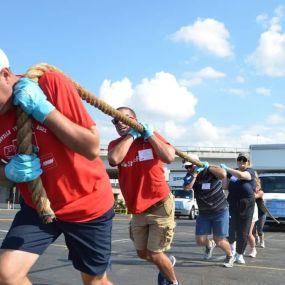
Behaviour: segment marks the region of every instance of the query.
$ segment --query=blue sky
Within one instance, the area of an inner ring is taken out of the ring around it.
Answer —
[[[12,70],[16,73],[23,73],[33,64],[44,62],[55,65],[94,94],[114,107],[126,105],[136,110],[139,121],[150,123],[166,138],[176,146],[246,147],[254,143],[285,143],[285,105],[284,98],[285,82],[285,1],[253,0],[249,1],[205,0],[147,0],[143,1],[127,0],[106,0],[102,1],[90,0],[75,1],[61,0],[38,1],[28,0],[24,1],[4,1],[1,5],[1,28],[0,47],[8,54]],[[108,116],[86,104],[100,131],[102,146],[117,136]]]

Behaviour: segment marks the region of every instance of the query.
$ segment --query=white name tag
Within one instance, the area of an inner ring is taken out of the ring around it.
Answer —
[[[139,158],[139,162],[140,161],[150,160],[154,158],[153,155],[152,149],[146,149],[138,151]]]
[[[231,176],[230,181],[235,182],[239,179],[238,178],[234,176]]]
[[[202,186],[202,190],[209,190],[211,185],[210,183],[203,183]]]

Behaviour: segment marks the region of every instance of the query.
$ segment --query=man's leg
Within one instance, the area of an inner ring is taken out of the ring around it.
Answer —
[[[32,284],[27,277],[27,275],[30,269],[34,264],[39,257],[39,255],[37,254],[16,250],[0,250],[0,285],[30,285]]]
[[[96,276],[94,276],[81,272],[81,275],[83,282],[84,285],[113,285],[113,284],[107,277],[107,276],[106,272],[100,275]]]
[[[56,227],[55,223],[43,224],[37,212],[33,209],[25,205],[21,205],[21,210],[17,213],[11,226],[1,246],[0,255],[0,285],[29,285],[32,283],[28,280],[27,275],[30,269],[39,257],[52,242],[60,235],[60,231]]]
[[[69,250],[69,259],[72,261],[74,268],[80,271],[82,279],[84,285],[112,285],[112,283],[107,277],[106,271],[110,265],[111,247],[112,221],[114,214],[113,207],[99,218],[85,222],[72,223],[68,222],[58,221],[58,225],[65,237],[66,244]]]
[[[211,258],[213,253],[214,247],[215,249],[216,243],[212,240],[210,240],[208,236],[212,233],[212,226],[213,220],[212,222],[212,217],[206,216],[200,214],[197,218],[196,223],[196,228],[195,232],[196,236],[196,241],[197,245],[201,246],[205,246],[205,248],[204,259],[207,260]]]
[[[175,284],[177,281],[173,266],[170,259],[169,258],[165,253],[161,252],[154,252],[148,251],[148,260],[155,264],[158,268],[161,273],[170,281]]]

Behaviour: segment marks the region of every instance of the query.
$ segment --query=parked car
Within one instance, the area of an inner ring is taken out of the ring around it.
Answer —
[[[197,217],[198,213],[198,206],[196,200],[194,196],[194,192],[193,190],[187,191],[182,190],[184,189],[178,190],[172,190],[172,192],[175,197],[175,215],[178,219],[181,216],[185,216],[192,220],[193,220]]]

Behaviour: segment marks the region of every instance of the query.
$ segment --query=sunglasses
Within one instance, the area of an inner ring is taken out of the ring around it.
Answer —
[[[111,122],[115,125],[116,125],[120,122],[122,122],[116,118],[112,119]],[[131,118],[129,119],[134,119],[134,117],[126,115],[126,117]]]
[[[185,166],[185,169],[189,169],[192,168],[193,165],[189,165]]]
[[[240,162],[247,162],[248,160],[246,158],[242,157],[240,158],[238,158],[237,161]]]
[[[110,121],[115,125],[117,125],[119,122],[119,120],[115,118]]]

